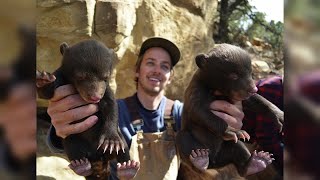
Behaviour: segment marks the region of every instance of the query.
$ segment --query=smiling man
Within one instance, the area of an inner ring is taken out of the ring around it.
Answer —
[[[124,99],[118,99],[119,128],[124,136],[130,149],[130,159],[134,160],[134,163],[123,165],[112,163],[111,168],[111,177],[108,179],[113,179],[130,177],[130,167],[132,170],[139,168],[138,161],[141,167],[134,179],[176,179],[178,174],[179,160],[176,153],[175,144],[175,132],[179,130],[181,126],[181,116],[183,104],[177,100],[174,101],[166,98],[164,94],[165,87],[170,84],[173,74],[173,68],[178,62],[180,58],[180,52],[177,46],[169,40],[157,37],[153,37],[144,41],[141,47],[136,65],[135,77],[137,92],[131,96]],[[61,139],[73,134],[81,132],[92,127],[96,120],[93,114],[98,110],[96,104],[88,104],[80,98],[75,89],[70,84],[56,88],[54,96],[50,101],[48,108],[48,114],[50,115],[53,126],[51,128],[49,136],[48,143],[53,150],[62,152]],[[242,124],[243,112],[239,110],[236,106],[224,101],[217,100],[210,104],[210,109],[230,125],[236,128],[241,128]],[[83,161],[70,164],[70,168],[80,175],[86,176],[90,174],[91,165],[85,158]],[[70,123],[86,117],[84,121],[76,123]],[[123,169],[129,169],[129,171],[123,171]]]
[[[149,96],[155,96],[160,93],[162,95],[164,87],[168,84],[170,84],[171,76],[171,70],[172,64],[170,60],[170,56],[168,52],[164,49],[159,47],[152,47],[146,51],[142,59],[140,66],[140,68],[137,68],[136,72],[136,76],[138,85],[137,88],[138,88],[138,92],[142,92]]]

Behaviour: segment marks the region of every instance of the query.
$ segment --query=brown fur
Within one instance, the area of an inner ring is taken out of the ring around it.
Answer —
[[[109,85],[109,82],[113,67],[117,59],[116,55],[113,50],[108,48],[100,42],[93,40],[87,40],[78,43],[70,47],[64,42],[60,47],[60,51],[63,56],[62,65],[54,73],[56,80],[50,83],[38,88],[38,93],[40,97],[48,99],[52,97],[55,88],[65,84],[72,84],[79,93],[82,98],[89,103],[91,103],[97,98],[101,98],[98,104],[99,110],[96,114],[99,120],[95,125],[86,131],[78,134],[73,134],[64,139],[63,140],[64,149],[67,155],[70,160],[78,160],[87,157],[92,165],[93,173],[94,174],[86,178],[91,179],[105,179],[109,174],[109,170],[108,161],[115,158],[120,162],[124,162],[129,160],[128,148],[118,126],[118,111],[116,102],[114,96],[114,94]],[[113,150],[112,154],[109,154],[110,145],[107,149],[106,153],[103,153],[103,149],[107,144],[103,144],[99,150],[97,150],[99,143],[102,139],[104,143],[108,140],[117,141],[126,148],[124,154],[121,149],[118,155]]]
[[[270,164],[266,169],[258,173],[247,176],[246,179],[251,180],[264,180],[268,179],[273,180],[278,180],[282,179],[282,178],[275,169],[276,168],[272,165],[274,164]],[[257,149],[261,149],[260,148],[256,143],[253,144],[245,143],[246,146],[249,150],[251,152]]]
[[[209,169],[204,172],[202,172],[187,164],[183,162],[182,162],[179,169],[179,175],[177,179],[180,180],[246,180],[244,179],[251,180],[260,180],[273,179],[271,180],[281,179],[279,175],[274,168],[272,164],[268,166],[265,170],[255,174],[245,177],[240,176],[236,168],[233,164],[229,164],[223,167],[214,169]],[[251,144],[245,143],[246,146],[249,150],[251,152],[258,148],[256,144]]]
[[[280,129],[282,128],[283,114],[277,107],[262,97],[256,94],[252,95],[255,90],[255,85],[251,75],[252,71],[251,66],[251,61],[249,55],[245,51],[238,47],[227,44],[221,44],[214,48],[207,54],[201,54],[196,57],[196,63],[199,68],[194,75],[190,83],[185,92],[184,107],[182,117],[182,128],[177,137],[177,144],[179,153],[181,154],[182,162],[192,167],[191,170],[195,168],[189,159],[189,156],[192,150],[201,149],[209,149],[209,165],[208,169],[219,168],[231,163],[235,165],[240,175],[244,177],[251,156],[250,152],[242,142],[224,141],[223,138],[226,132],[230,131],[226,122],[210,112],[209,105],[212,101],[220,99],[226,100],[230,102],[238,101],[242,101],[244,108],[249,108],[253,109],[257,112],[265,112],[270,114],[274,119],[276,124]],[[214,96],[217,91],[222,96]],[[237,134],[236,130],[234,133]]]
[[[213,169],[207,169],[206,171],[202,172],[191,166],[187,164],[182,162],[179,169],[179,175],[177,179],[180,180],[228,180],[245,180],[245,178],[241,177],[238,173],[236,167],[232,164],[227,165],[221,168]]]

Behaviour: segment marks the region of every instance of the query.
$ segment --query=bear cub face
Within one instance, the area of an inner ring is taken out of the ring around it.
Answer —
[[[206,87],[215,90],[213,93],[228,97],[232,101],[241,101],[247,99],[257,92],[257,88],[252,78],[252,73],[251,60],[248,53],[240,48],[229,44],[221,44],[211,50],[208,54],[201,54],[196,57],[196,63],[200,70],[200,78]]]
[[[113,50],[108,48],[100,42],[93,40],[87,40],[70,47],[65,43],[61,44],[60,51],[63,56],[62,65],[63,70],[61,71],[65,73],[64,77],[66,77],[69,82],[74,85],[76,89],[84,100],[89,103],[96,103],[100,101],[104,95],[104,94],[109,83],[113,68],[114,65],[117,60],[117,56]]]

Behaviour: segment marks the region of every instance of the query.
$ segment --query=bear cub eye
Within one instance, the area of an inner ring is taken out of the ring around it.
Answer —
[[[231,75],[230,73],[228,77],[230,78],[228,79],[235,80],[239,79],[239,76],[235,73],[231,73]]]

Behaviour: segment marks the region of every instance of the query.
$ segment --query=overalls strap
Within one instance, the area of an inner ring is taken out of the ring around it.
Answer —
[[[132,95],[132,96],[125,98],[124,100],[127,106],[129,113],[131,117],[131,122],[135,129],[140,130],[144,123],[143,120],[140,115],[138,111],[138,104],[136,95]]]
[[[173,111],[172,113],[173,109],[174,101],[170,99],[167,98],[165,106],[165,110],[164,121],[166,128],[173,129],[175,130],[175,120],[173,116]]]

